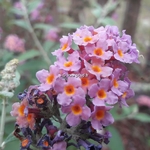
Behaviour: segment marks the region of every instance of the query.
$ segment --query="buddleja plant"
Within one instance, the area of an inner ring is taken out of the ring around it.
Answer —
[[[19,84],[20,75],[19,74],[16,70],[18,64],[18,60],[16,59],[14,59],[12,60],[5,65],[5,67],[0,73],[1,80],[0,81],[0,99],[2,103],[1,115],[0,130],[0,149],[3,149],[5,144],[5,142],[3,140],[4,131],[6,115],[6,108],[8,101],[8,99],[12,98],[14,94],[14,91]]]
[[[95,28],[92,26],[82,26],[76,30],[73,34],[68,34],[68,36],[63,36],[60,40],[60,48],[52,53],[58,59],[53,63],[55,64],[50,66],[48,70],[43,69],[37,72],[36,76],[39,81],[39,85],[32,85],[18,95],[19,102],[14,103],[12,107],[11,115],[16,118],[16,128],[13,134],[21,141],[21,150],[41,149],[44,150],[65,150],[72,146],[76,147],[76,149],[84,148],[86,150],[102,150],[102,143],[108,144],[111,135],[105,128],[113,123],[114,119],[110,112],[117,103],[120,106],[128,106],[126,101],[135,94],[130,87],[131,83],[127,75],[128,69],[123,65],[126,63],[139,63],[138,58],[139,54],[135,44],[133,44],[130,36],[125,33],[123,30],[121,35],[116,26],[110,26]],[[73,44],[77,45],[78,49],[73,49]]]

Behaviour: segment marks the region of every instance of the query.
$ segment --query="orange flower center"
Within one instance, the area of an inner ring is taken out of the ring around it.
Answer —
[[[49,75],[46,79],[46,81],[49,85],[50,84],[52,83],[54,79],[54,75],[53,74]]]
[[[70,67],[74,64],[70,61],[66,62],[64,64],[65,67]]]
[[[105,99],[107,96],[106,92],[104,91],[106,90],[100,89],[97,93],[98,97],[101,99]]]
[[[71,107],[72,113],[75,115],[80,115],[82,113],[82,109],[80,105],[75,105]]]
[[[81,79],[82,86],[88,86],[89,85],[89,81],[88,78],[84,77],[82,78]]]
[[[118,55],[121,57],[123,57],[123,54],[121,50],[118,50]]]
[[[98,110],[96,113],[96,119],[99,120],[103,119],[105,115],[105,111],[103,110]]]
[[[114,79],[113,82],[114,87],[117,88],[118,88],[119,85],[116,79]]]
[[[84,42],[88,42],[92,40],[92,38],[88,36],[87,35],[84,39]]]
[[[43,145],[47,147],[49,146],[49,145],[48,141],[43,141]]]
[[[29,139],[24,139],[24,141],[23,139],[21,143],[22,147],[26,147],[29,142]]]
[[[40,97],[37,101],[38,104],[43,104],[44,102],[45,101],[41,98]]]
[[[29,113],[27,116],[27,121],[30,122],[31,122],[34,116],[33,114]]]
[[[75,89],[73,85],[67,85],[67,87],[66,85],[64,89],[66,94],[66,95],[70,95],[70,96],[74,94],[75,93]]]
[[[94,50],[94,54],[98,56],[102,56],[103,54],[103,50],[101,48],[97,48]]]
[[[122,96],[122,98],[125,98],[127,96],[127,92],[124,92]]]
[[[96,65],[92,66],[92,70],[95,72],[101,72],[101,68],[98,66],[94,66]]]
[[[24,112],[25,106],[23,103],[22,106],[21,104],[18,110],[20,116],[24,116]]]
[[[65,43],[62,47],[61,49],[64,50],[68,47],[68,43]]]

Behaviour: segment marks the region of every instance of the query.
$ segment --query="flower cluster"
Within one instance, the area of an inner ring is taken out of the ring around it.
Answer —
[[[122,63],[139,63],[138,58],[138,51],[135,44],[133,44],[130,36],[123,31],[121,36],[116,26],[110,26],[95,28],[91,26],[82,26],[75,31],[74,33],[67,36],[63,36],[60,40],[60,48],[52,53],[57,59],[55,63],[49,67],[49,70],[42,69],[35,74],[40,83],[39,85],[30,86],[28,89],[18,95],[18,98],[22,101],[13,104],[13,109],[10,114],[18,119],[16,120],[17,128],[15,133],[21,141],[21,149],[30,149],[30,145],[42,148],[44,150],[55,150],[60,148],[65,150],[72,145],[78,148],[82,146],[87,150],[101,150],[103,142],[107,144],[111,135],[107,132],[100,134],[100,132],[105,127],[113,123],[114,119],[110,112],[110,111],[117,103],[121,106],[128,106],[126,100],[134,95],[134,93],[130,87],[131,83],[127,76],[127,69]],[[96,141],[96,145],[90,143],[89,139]],[[19,127],[19,132],[23,132],[23,137],[17,132]],[[73,45],[77,45],[79,49],[75,49]],[[43,135],[44,127],[47,132]]]
[[[17,36],[18,35],[16,35],[11,34],[7,36],[5,40],[4,47],[9,50],[13,52],[24,52],[25,50],[25,41]]]

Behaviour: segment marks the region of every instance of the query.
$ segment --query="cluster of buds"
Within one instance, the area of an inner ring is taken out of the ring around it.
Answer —
[[[49,70],[42,69],[35,74],[40,83],[39,85],[30,86],[28,89],[18,95],[21,102],[14,103],[11,115],[16,117],[16,125],[17,127],[14,133],[21,141],[21,149],[31,149],[33,146],[41,148],[44,150],[53,150],[60,149],[65,150],[70,146],[75,146],[78,150],[81,146],[88,150],[101,150],[103,142],[107,144],[111,135],[108,131],[104,132],[104,128],[114,122],[114,119],[110,112],[110,111],[117,103],[121,106],[128,106],[126,100],[135,95],[130,86],[131,83],[127,76],[127,69],[122,63],[139,63],[138,58],[139,54],[135,44],[132,44],[131,37],[123,31],[121,36],[116,26],[110,26],[95,28],[91,26],[82,26],[75,31],[74,33],[67,36],[63,36],[60,40],[60,48],[51,54],[57,57],[57,59],[55,63],[49,67]],[[90,139],[95,140],[97,144],[92,144]],[[73,48],[75,44],[78,48],[77,49]]]
[[[5,67],[0,73],[1,80],[0,81],[0,96],[5,97],[12,97],[15,89],[20,83],[19,84],[19,79],[17,80],[16,78],[18,74],[17,75],[16,69],[18,64],[18,60],[16,59],[14,59],[10,61],[5,65]]]

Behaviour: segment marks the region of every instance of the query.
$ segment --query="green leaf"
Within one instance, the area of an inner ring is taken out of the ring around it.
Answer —
[[[22,10],[20,9],[14,8],[14,7],[10,9],[10,13],[12,13],[16,14],[20,16],[23,16],[24,15]]]
[[[48,52],[50,52],[52,47],[56,44],[56,42],[50,41],[45,41],[43,45],[43,48]]]
[[[94,5],[93,3],[94,9],[92,9],[92,14],[97,18],[99,18],[102,12],[102,7],[97,3],[95,3]]]
[[[35,0],[33,1],[28,1],[27,5],[28,13],[30,13],[37,8],[40,3],[40,1],[39,0]]]
[[[105,25],[115,25],[115,22],[112,18],[108,17],[104,17],[106,18],[101,19],[103,18],[98,19],[98,21],[96,21],[100,24]]]
[[[108,130],[111,132],[112,136],[110,139],[110,144],[109,142],[108,146],[110,149],[111,150],[126,150],[124,148],[120,134],[117,130],[117,129],[111,126],[107,128],[109,129]]]
[[[103,9],[106,17],[110,12],[111,12],[115,10],[118,5],[119,2],[114,2],[113,0],[109,0],[104,6]]]
[[[142,122],[150,122],[150,115],[143,113],[138,113],[135,115],[130,117],[130,118],[138,120]]]
[[[48,30],[56,28],[52,26],[47,24],[42,23],[38,23],[34,25],[34,29],[37,29]]]
[[[20,148],[20,142],[17,138],[16,140],[14,140],[6,144],[4,150],[8,150],[12,149],[15,150],[19,150]]]
[[[4,141],[5,145],[6,144],[15,140],[17,140],[15,136],[13,134],[13,132],[9,134]]]
[[[13,97],[14,93],[12,92],[4,91],[0,91],[0,97],[6,97],[10,98]]]
[[[75,29],[80,27],[82,25],[78,23],[61,23],[59,26],[59,27],[71,29]]]
[[[40,56],[40,52],[36,50],[30,50],[26,52],[21,54],[21,55],[16,58],[20,61],[25,61],[25,60],[33,58],[37,56]]]
[[[15,20],[10,22],[10,24],[13,24],[23,28],[27,30],[29,30],[29,25],[22,19],[18,20]]]

